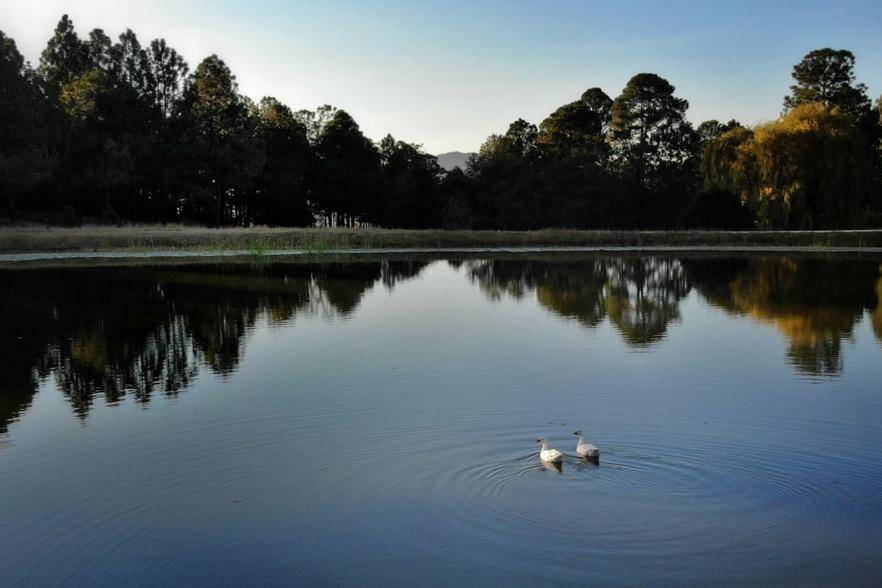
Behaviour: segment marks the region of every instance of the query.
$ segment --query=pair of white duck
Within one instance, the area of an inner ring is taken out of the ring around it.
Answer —
[[[539,437],[536,442],[542,444],[542,448],[540,451],[540,458],[543,462],[556,463],[562,462],[564,458],[564,454],[560,451],[549,446],[548,441],[543,437]],[[577,454],[584,458],[593,459],[599,458],[600,449],[592,444],[586,442],[581,431],[577,431],[573,434],[578,436],[578,440],[576,450]]]

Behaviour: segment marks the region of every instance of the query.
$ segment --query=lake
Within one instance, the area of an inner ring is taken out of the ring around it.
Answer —
[[[266,260],[0,270],[2,330],[0,381],[0,575],[3,584],[416,584],[880,584],[882,580],[882,258],[769,255],[535,253],[495,257],[365,256],[340,262]],[[536,439],[540,435],[568,454],[560,472],[540,464]],[[575,458],[577,428],[602,451],[598,465]]]

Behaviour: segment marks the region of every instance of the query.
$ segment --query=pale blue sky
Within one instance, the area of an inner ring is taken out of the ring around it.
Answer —
[[[851,49],[857,56],[857,77],[868,84],[874,100],[882,91],[882,2],[862,1],[643,1],[631,0],[533,1],[427,0],[320,1],[40,0],[0,0],[0,29],[13,37],[26,57],[35,64],[61,13],[70,13],[82,37],[96,26],[115,36],[128,26],[145,42],[162,35],[195,66],[202,57],[216,52],[233,68],[243,92],[255,99],[272,94],[296,109],[330,103],[350,111],[370,138],[378,139],[388,132],[402,139],[423,144],[428,151],[476,150],[489,133],[503,131],[512,120],[521,117],[537,123],[557,106],[577,98],[587,87],[600,86],[614,98],[633,74],[648,71],[667,77],[690,103],[691,120],[736,118],[751,124],[777,116],[790,82],[790,69],[808,50],[826,46]]]

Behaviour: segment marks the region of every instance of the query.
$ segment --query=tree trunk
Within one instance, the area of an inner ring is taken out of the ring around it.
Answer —
[[[222,207],[223,191],[221,187],[220,182],[217,182],[216,193],[216,227],[220,227],[221,225]]]

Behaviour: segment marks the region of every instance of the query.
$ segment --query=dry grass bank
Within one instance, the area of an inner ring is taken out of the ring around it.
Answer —
[[[855,248],[882,247],[882,230],[854,231],[763,231],[741,232],[719,231],[590,231],[555,229],[531,231],[474,231],[296,228],[210,228],[175,225],[147,225],[124,227],[88,226],[73,228],[41,227],[8,227],[0,229],[0,253],[95,251],[162,251],[181,250],[257,252],[275,250],[307,250],[318,251],[358,248],[378,249],[389,248],[431,249],[436,248],[611,246],[616,247],[690,246],[715,247],[782,247]]]

